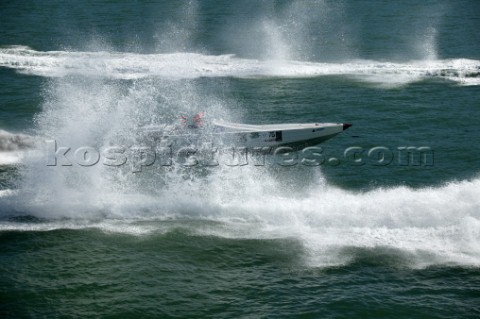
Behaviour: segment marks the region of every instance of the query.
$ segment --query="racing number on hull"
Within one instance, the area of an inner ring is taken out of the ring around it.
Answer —
[[[268,139],[265,141],[282,141],[282,131],[272,131],[268,133],[269,135]]]
[[[275,134],[275,141],[282,141],[282,131],[276,131]]]

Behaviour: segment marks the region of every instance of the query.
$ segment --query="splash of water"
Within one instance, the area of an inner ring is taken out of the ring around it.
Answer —
[[[106,231],[142,235],[162,233],[181,227],[197,234],[237,238],[297,238],[304,247],[307,263],[316,266],[345,264],[351,257],[350,248],[390,247],[411,255],[415,266],[443,263],[480,265],[480,251],[477,244],[480,238],[480,209],[477,198],[480,180],[458,182],[435,188],[413,189],[399,187],[362,192],[350,192],[328,185],[322,175],[299,170],[295,172],[303,187],[268,170],[256,167],[225,167],[209,172],[198,172],[182,168],[152,169],[133,175],[128,168],[111,168],[101,165],[90,167],[46,167],[43,149],[31,151],[24,162],[18,191],[1,191],[2,206],[1,217],[14,214],[34,216],[48,221],[41,223],[0,220],[0,230],[42,231],[63,228],[75,229],[96,228]],[[313,35],[308,33],[311,23],[329,24],[332,8],[323,1],[314,1],[314,8],[299,2],[271,9],[281,11],[270,16],[261,15],[253,25],[258,31],[254,43],[261,39],[263,59],[244,59],[229,55],[220,56],[182,52],[191,49],[192,30],[197,26],[196,15],[198,3],[192,2],[184,8],[184,26],[172,24],[168,32],[157,35],[157,52],[177,52],[172,53],[139,54],[108,51],[74,52],[68,51],[39,52],[26,47],[0,48],[0,66],[16,69],[25,73],[48,77],[48,84],[45,88],[43,108],[36,120],[38,138],[52,139],[73,149],[86,145],[100,149],[118,141],[128,145],[150,143],[139,132],[144,125],[177,121],[182,113],[193,113],[206,110],[211,117],[235,117],[234,110],[239,108],[234,101],[210,95],[194,80],[200,77],[279,77],[300,77],[338,75],[353,77],[362,81],[406,83],[426,78],[447,78],[458,82],[478,85],[480,62],[466,59],[436,60],[435,29],[428,29],[426,46],[419,49],[424,54],[421,60],[405,63],[352,60],[334,63],[303,62],[298,60],[309,60],[314,50],[307,45]],[[203,221],[202,227],[189,221]],[[283,61],[274,64],[270,59]],[[245,48],[253,45],[241,43]]]
[[[195,32],[198,27],[197,17],[198,17],[199,4],[197,1],[191,0],[181,4],[178,14],[170,21],[168,21],[167,26],[157,32],[154,37],[156,41],[156,52],[182,52],[191,51]]]
[[[18,133],[13,133],[2,130],[0,130],[0,165],[10,165],[18,163],[23,159],[24,151],[33,147],[35,143],[35,138],[29,135]]]
[[[101,165],[92,167],[46,167],[42,151],[32,152],[26,159],[18,192],[2,193],[2,216],[15,212],[49,219],[45,224],[1,221],[0,229],[35,230],[96,228],[109,232],[122,232],[141,235],[166,232],[175,227],[183,227],[194,233],[237,238],[297,238],[304,246],[307,263],[317,266],[347,264],[352,256],[349,248],[391,247],[410,255],[414,267],[441,263],[480,264],[480,253],[477,247],[480,225],[479,207],[476,195],[480,185],[478,179],[448,185],[436,188],[412,189],[401,187],[359,193],[342,190],[327,184],[321,174],[316,176],[300,171],[296,172],[305,186],[300,191],[296,182],[289,182],[273,172],[256,167],[225,167],[209,172],[197,172],[180,168],[147,170],[136,176],[128,169],[109,168]],[[383,63],[367,61],[334,64],[330,63],[288,62],[273,71],[259,61],[223,56],[219,57],[196,54],[154,55],[164,71],[165,56],[172,68],[181,69],[187,56],[205,68],[184,68],[184,79],[165,76],[155,69],[145,69],[140,62],[146,57],[140,54],[97,52],[53,52],[39,53],[27,48],[9,48],[9,62],[2,62],[13,68],[31,67],[30,72],[51,72],[58,75],[49,79],[49,85],[45,87],[43,109],[36,119],[39,138],[55,138],[59,144],[74,148],[87,145],[100,149],[122,137],[122,143],[148,143],[139,132],[140,127],[161,122],[171,123],[179,120],[179,114],[206,110],[212,117],[232,118],[235,109],[242,109],[234,101],[208,94],[196,79],[208,68],[210,76],[226,76],[266,75],[297,76],[336,74],[359,75],[365,78],[393,74],[448,77],[448,70],[460,74],[478,69],[479,61],[459,60],[407,63]],[[77,64],[77,70],[71,73],[66,66]],[[202,227],[190,222],[199,220],[207,223]],[[138,75],[134,81],[128,73],[133,70]],[[15,58],[22,63],[11,63],[13,49]],[[172,224],[164,224],[168,220],[179,221]],[[102,64],[94,62],[100,55]],[[24,50],[19,55],[15,50]]]

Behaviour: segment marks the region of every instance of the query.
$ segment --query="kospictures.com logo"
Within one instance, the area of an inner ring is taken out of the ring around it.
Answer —
[[[407,166],[434,166],[434,152],[429,146],[401,146],[394,148],[379,146],[368,148],[364,148],[360,146],[352,146],[345,149],[340,156],[330,156],[325,149],[319,146],[296,149],[287,146],[277,147],[224,147],[219,148],[212,145],[204,145],[200,147],[182,147],[176,148],[170,145],[165,147],[133,146],[129,147],[121,146],[111,146],[98,149],[90,146],[84,146],[73,149],[67,146],[59,146],[55,140],[47,140],[46,145],[46,166],[77,166],[87,167],[98,165],[103,165],[113,167],[129,166],[132,172],[141,172],[143,168],[157,165],[163,167],[177,165],[188,167],[242,166],[248,165],[259,166],[277,165],[286,167],[298,165],[311,166],[327,165],[332,166],[344,165],[361,166],[365,165],[382,166],[392,165]]]

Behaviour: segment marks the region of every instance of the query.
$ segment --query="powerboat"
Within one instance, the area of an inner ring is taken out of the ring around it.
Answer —
[[[296,150],[320,144],[349,128],[353,124],[343,123],[307,123],[285,124],[273,124],[257,125],[234,123],[222,121],[214,121],[208,126],[204,125],[202,117],[195,116],[193,124],[187,125],[186,121],[183,121],[183,125],[151,125],[143,128],[143,132],[147,135],[163,145],[169,145],[184,146],[208,143],[229,147],[264,148],[262,147],[275,148],[283,146],[287,146]]]
[[[274,147],[287,146],[298,149],[317,145],[335,136],[345,130],[349,128],[352,124],[344,123],[311,123],[279,124],[255,125],[223,122],[213,122],[217,134],[223,134],[223,139],[234,144],[239,144],[248,148],[257,147]]]

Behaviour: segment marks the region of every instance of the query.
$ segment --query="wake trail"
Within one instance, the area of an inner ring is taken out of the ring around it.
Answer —
[[[14,46],[0,49],[0,66],[17,70],[25,74],[48,77],[61,77],[72,75],[92,76],[126,80],[139,79],[149,77],[157,77],[177,79],[189,79],[205,77],[315,77],[336,75],[351,76],[360,81],[391,84],[401,84],[414,82],[426,79],[446,79],[462,85],[480,85],[480,61],[469,59],[423,60],[406,62],[385,62],[369,60],[354,60],[336,63],[309,62],[285,60],[260,60],[239,58],[232,54],[228,55],[209,55],[194,53],[143,54],[114,52],[37,51],[24,46]]]

